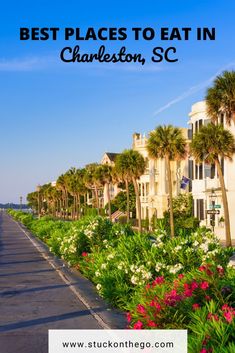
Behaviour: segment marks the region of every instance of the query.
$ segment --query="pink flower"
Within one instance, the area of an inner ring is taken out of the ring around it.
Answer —
[[[201,281],[200,288],[204,290],[205,290],[209,288],[209,285],[207,281],[203,281],[202,283]]]
[[[164,277],[162,276],[158,276],[160,277],[156,277],[154,281],[152,283],[153,288],[154,287],[158,284],[160,284],[164,283]]]
[[[191,284],[191,289],[194,290],[198,288],[198,285],[196,281],[193,281]]]
[[[157,327],[157,325],[154,321],[150,320],[148,322],[148,327]]]
[[[206,269],[206,272],[208,276],[212,276],[213,274],[213,273],[210,269]]]
[[[231,311],[227,311],[229,312],[224,312],[224,314],[223,314],[227,322],[231,323],[233,319],[233,315]]]
[[[136,329],[142,329],[143,327],[143,323],[139,320],[134,324],[133,328]]]
[[[171,290],[170,295],[172,296],[176,296],[177,295],[177,291],[174,289],[175,290]]]
[[[202,348],[200,352],[201,353],[207,353],[207,349],[206,348]]]
[[[84,257],[88,256],[88,253],[86,252],[82,252],[82,256]]]
[[[132,317],[130,313],[128,311],[126,314],[127,322],[130,323],[132,319]]]
[[[195,310],[200,309],[200,305],[197,303],[196,303],[192,305],[193,310]]]
[[[184,278],[184,274],[179,274],[178,277],[180,279]]]
[[[222,311],[225,311],[230,310],[230,306],[229,308],[228,304],[224,304],[222,307]]]
[[[211,299],[211,297],[207,295],[205,297],[206,301],[210,301]]]
[[[140,304],[138,304],[137,307],[138,314],[139,313],[143,315],[145,315],[146,311],[144,306]]]
[[[184,296],[186,297],[190,297],[194,294],[193,293],[191,289],[186,289],[184,292]]]
[[[207,315],[207,320],[212,320],[219,321],[219,319],[218,315],[210,313]]]
[[[216,267],[218,274],[222,276],[224,273],[224,268],[221,266],[217,266],[217,269]]]
[[[204,272],[206,270],[206,266],[203,265],[199,267],[199,271],[202,272]]]
[[[159,311],[161,310],[161,306],[157,301],[153,300],[152,300],[149,305],[156,308],[158,312]]]
[[[164,303],[169,306],[175,306],[177,303],[178,302],[182,300],[182,296],[178,294],[176,290],[172,290],[171,292],[165,294]]]

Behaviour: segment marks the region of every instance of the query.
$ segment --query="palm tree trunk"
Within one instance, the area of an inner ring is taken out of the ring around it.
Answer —
[[[168,182],[169,198],[169,207],[170,219],[170,223],[171,237],[174,237],[174,224],[173,207],[173,201],[172,188],[171,171],[170,165],[170,161],[168,156],[166,156],[165,159],[166,163],[167,177]]]
[[[110,189],[109,188],[110,184],[109,183],[105,184],[107,185],[107,192],[108,206],[108,210],[109,218],[111,221],[111,209],[110,194]]]
[[[129,184],[127,178],[125,181],[126,190],[127,202],[127,222],[129,222],[130,218],[130,203],[129,188]]]
[[[139,188],[137,182],[135,178],[132,178],[133,183],[135,191],[136,197],[137,208],[138,214],[138,229],[140,233],[142,232],[141,215],[141,205],[140,201]]]
[[[95,188],[95,196],[96,202],[97,212],[99,216],[99,203],[98,190],[96,185]]]
[[[66,211],[65,209],[66,214],[66,218],[68,218],[68,193],[66,189],[65,192],[65,205]]]
[[[81,205],[80,198],[80,194],[77,194],[77,218],[80,219],[81,217]]]
[[[230,223],[229,212],[228,203],[224,178],[222,171],[221,165],[218,159],[216,159],[215,162],[217,169],[218,174],[221,188],[223,205],[224,211],[225,230],[226,234],[226,246],[228,247],[232,246],[231,235],[230,227]]]
[[[73,212],[72,219],[75,220],[76,218],[76,196],[74,193],[73,198]]]

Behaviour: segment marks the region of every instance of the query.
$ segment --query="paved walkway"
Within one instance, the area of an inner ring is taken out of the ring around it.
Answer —
[[[47,342],[48,329],[100,329],[102,328],[86,307],[78,299],[69,287],[58,274],[42,256],[17,224],[4,212],[0,212],[0,353],[48,353]]]

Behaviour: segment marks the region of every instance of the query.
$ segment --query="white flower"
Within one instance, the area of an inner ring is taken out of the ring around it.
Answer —
[[[163,267],[161,263],[156,263],[155,268],[156,272],[159,272],[162,268]]]
[[[229,268],[234,268],[235,267],[235,263],[232,261],[230,261],[227,266]]]
[[[183,265],[180,263],[176,264],[175,266],[171,267],[169,265],[169,272],[175,274],[183,268]]]
[[[175,247],[174,250],[177,251],[181,250],[182,248],[183,247],[179,245]]]
[[[101,265],[101,269],[106,269],[107,265],[108,264],[104,263]]]
[[[205,254],[208,250],[208,245],[206,243],[202,243],[204,244],[201,244],[199,248],[203,250],[203,251]]]
[[[101,284],[97,284],[96,287],[98,291],[101,290],[102,286]]]
[[[114,258],[114,254],[110,254],[107,256],[107,260],[113,259]]]
[[[135,265],[131,265],[130,268],[131,271],[134,272],[136,271],[136,266]]]
[[[101,272],[97,270],[95,273],[95,276],[98,277],[102,274],[99,273]]]
[[[150,279],[152,276],[151,272],[146,272],[144,277],[146,278],[144,279]]]
[[[138,279],[134,274],[131,278],[131,283],[133,284],[137,284],[138,283]]]

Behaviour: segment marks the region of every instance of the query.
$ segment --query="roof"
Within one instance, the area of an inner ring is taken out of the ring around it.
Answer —
[[[110,160],[111,161],[113,161],[114,162],[116,158],[120,153],[115,153],[105,152],[105,153],[108,157]]]

